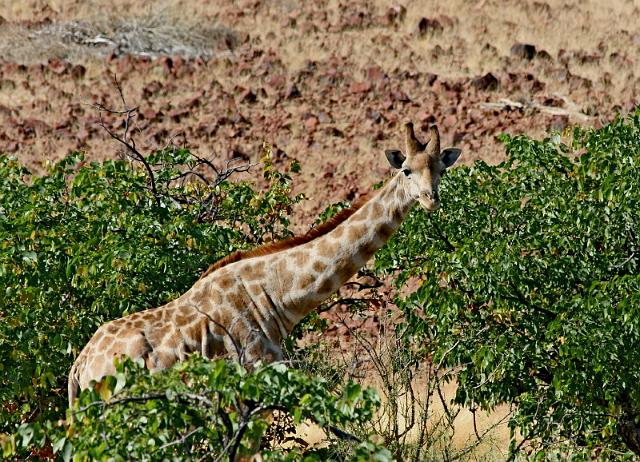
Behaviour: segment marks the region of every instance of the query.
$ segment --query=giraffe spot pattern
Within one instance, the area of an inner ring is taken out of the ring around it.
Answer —
[[[208,357],[237,355],[236,344],[244,348],[247,359],[252,362],[259,358],[269,361],[283,358],[279,342],[308,311],[333,292],[362,266],[393,232],[407,210],[409,202],[403,188],[398,186],[404,184],[403,175],[390,182],[369,202],[334,224],[332,229],[307,241],[300,241],[292,247],[282,247],[277,252],[231,261],[200,280],[183,296],[161,307],[144,311],[103,325],[79,355],[72,371],[77,370],[79,387],[86,387],[90,381],[114,372],[112,358],[126,356],[142,358],[151,370],[167,368],[196,350]]]

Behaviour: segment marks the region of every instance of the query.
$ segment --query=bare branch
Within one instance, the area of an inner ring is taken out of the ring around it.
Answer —
[[[175,440],[167,443],[157,448],[156,451],[162,450],[177,444],[183,444],[190,437],[196,433],[204,429],[201,425],[178,439]]]

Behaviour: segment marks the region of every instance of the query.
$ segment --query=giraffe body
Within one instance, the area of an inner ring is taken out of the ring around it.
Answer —
[[[153,371],[165,369],[197,352],[207,358],[232,357],[249,364],[259,360],[270,362],[282,359],[281,342],[302,318],[333,293],[359,270],[386,241],[398,227],[414,202],[418,200],[426,209],[433,210],[439,206],[437,188],[441,173],[459,156],[459,151],[440,152],[437,129],[431,128],[431,141],[423,146],[416,140],[411,123],[406,125],[406,157],[399,151],[386,152],[390,163],[401,171],[368,201],[345,211],[305,237],[290,239],[247,254],[236,253],[214,266],[183,295],[163,306],[136,313],[101,325],[77,358],[69,374],[69,402],[71,406],[79,389],[87,388],[92,381],[115,372],[114,359],[124,356],[144,360],[146,367]]]

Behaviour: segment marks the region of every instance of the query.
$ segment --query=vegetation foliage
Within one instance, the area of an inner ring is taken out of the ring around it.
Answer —
[[[232,362],[195,358],[154,376],[129,361],[119,365],[118,373],[80,395],[70,427],[56,421],[66,416],[66,376],[73,358],[100,324],[114,318],[166,302],[189,288],[208,264],[231,251],[286,235],[290,208],[301,197],[291,197],[289,174],[274,169],[265,156],[264,172],[269,188],[259,193],[246,182],[228,182],[232,168],[207,177],[197,170],[208,165],[184,149],[165,149],[148,157],[143,167],[123,161],[86,164],[78,153],[51,167],[46,175],[34,176],[9,157],[0,160],[0,441],[5,456],[60,457],[66,460],[151,460],[230,459],[260,452],[267,460],[387,460],[401,458],[411,433],[391,424],[383,443],[393,446],[393,455],[370,441],[371,432],[384,427],[374,418],[378,395],[332,376],[328,379],[280,365],[258,365],[251,372]],[[430,367],[429,380],[441,381],[444,368],[456,371],[458,405],[490,409],[501,403],[513,404],[511,458],[629,460],[640,455],[640,110],[625,120],[620,118],[600,129],[575,129],[568,145],[557,134],[538,142],[523,136],[503,137],[508,160],[493,167],[482,162],[452,170],[442,181],[443,209],[430,215],[416,207],[393,238],[376,256],[375,272],[393,277],[398,288],[413,278],[421,283],[395,301],[404,314],[389,351],[400,358],[393,372],[412,388],[412,377],[421,368]],[[357,428],[360,441],[333,443],[323,450],[288,450],[266,443],[264,436],[273,410],[284,411],[297,423],[307,418],[327,428]],[[434,453],[411,441],[415,458]],[[398,401],[396,384],[384,382],[386,393]]]
[[[539,457],[625,459],[640,451],[640,111],[626,121],[620,118],[601,129],[574,129],[571,145],[561,144],[558,134],[539,142],[523,136],[502,136],[509,159],[494,167],[480,161],[471,167],[454,168],[442,185],[444,208],[433,216],[416,209],[391,241],[377,256],[376,265],[381,272],[399,272],[398,286],[413,276],[421,279],[420,288],[398,301],[406,318],[400,328],[407,343],[422,346],[424,356],[456,368],[459,385],[455,401],[470,407],[491,408],[504,402],[515,405],[516,412],[510,423],[513,432],[512,451]]]

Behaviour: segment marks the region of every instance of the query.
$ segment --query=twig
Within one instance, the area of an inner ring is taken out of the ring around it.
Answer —
[[[452,252],[456,250],[455,246],[449,241],[447,237],[441,230],[437,222],[438,221],[432,220],[432,223],[437,233],[440,238],[445,244],[449,250],[451,252]]]
[[[191,431],[185,435],[184,435],[178,439],[171,442],[165,444],[156,449],[156,451],[162,450],[174,445],[181,444],[185,442],[188,438],[199,431],[203,430],[203,426],[200,426]]]

